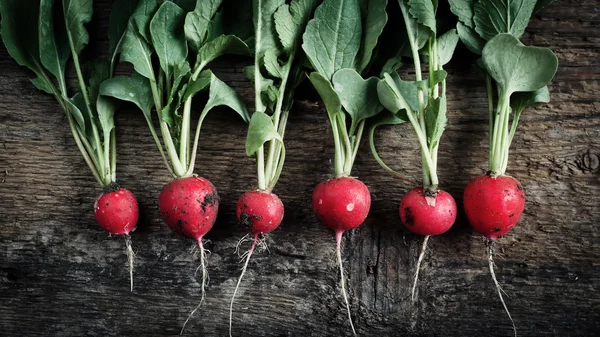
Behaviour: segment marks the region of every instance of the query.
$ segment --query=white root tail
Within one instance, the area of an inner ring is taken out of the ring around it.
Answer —
[[[418,281],[421,263],[422,263],[427,247],[427,244],[430,237],[430,235],[426,235],[425,238],[423,242],[421,251],[417,262],[412,289],[411,294],[411,298],[413,302],[416,300],[416,292]]]
[[[130,284],[130,291],[133,292],[133,271],[134,257],[135,255],[133,251],[132,246],[131,238],[129,235],[125,235],[125,240],[127,252],[129,268]]]
[[[233,308],[234,300],[242,280],[245,273],[247,269],[248,264],[251,257],[257,244],[258,238],[258,233],[254,235],[254,239],[251,247],[245,254],[245,262],[236,286],[230,303],[229,318],[229,336],[232,337],[232,328]],[[239,248],[239,243],[238,246]]]
[[[201,298],[199,303],[191,312],[184,323],[180,332],[180,335],[183,335],[184,330],[187,324],[191,318],[204,302],[205,300],[205,287],[207,283],[207,279],[208,275],[207,274],[205,261],[206,259],[206,251],[203,245],[202,238],[199,238],[197,242],[198,242],[198,246],[200,253],[200,263],[201,261],[200,267],[202,271]],[[197,271],[199,269],[196,269],[196,273]]]
[[[340,272],[340,276],[341,290],[346,306],[348,315],[348,319],[353,333],[356,337],[356,332],[353,323],[351,315],[351,311],[345,286],[345,282],[343,266],[341,254],[341,244],[343,231],[337,231],[336,234],[336,252],[339,265]]]
[[[492,241],[488,243],[488,259],[490,272],[493,280],[497,289],[498,295],[505,310],[511,322],[514,332],[514,336],[517,337],[517,331],[516,326],[511,315],[503,298],[502,293],[503,291],[500,286],[497,280],[494,270],[493,252],[494,246],[494,242]]]

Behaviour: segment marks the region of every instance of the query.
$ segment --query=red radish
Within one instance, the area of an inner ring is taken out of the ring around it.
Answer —
[[[371,202],[370,192],[365,184],[359,180],[352,177],[342,176],[321,182],[315,189],[312,196],[312,203],[313,211],[321,224],[331,229],[335,232],[336,242],[336,253],[340,270],[340,278],[342,293],[346,306],[349,320],[353,333],[356,334],[351,317],[351,311],[346,291],[341,253],[341,246],[342,236],[345,231],[356,228],[364,222],[369,213]]]
[[[276,194],[262,190],[254,190],[244,193],[238,200],[236,211],[237,218],[240,223],[253,234],[253,241],[251,247],[245,254],[245,262],[230,302],[230,324],[229,328],[231,337],[232,331],[233,306],[235,297],[247,268],[249,262],[259,240],[258,238],[260,234],[268,233],[274,230],[281,224],[284,214],[284,205]],[[244,236],[238,245],[243,242],[245,238]]]
[[[315,189],[312,196],[312,204],[314,213],[321,224],[333,230],[337,233],[352,229],[357,227],[364,222],[370,210],[371,198],[370,193],[366,185],[356,178],[343,176],[321,182]]]
[[[217,216],[220,200],[217,191],[211,182],[204,178],[196,176],[191,176],[174,180],[166,184],[161,191],[159,198],[159,209],[162,217],[169,227],[177,233],[196,240],[200,246],[204,235],[212,228]]]
[[[263,190],[255,190],[244,193],[239,199],[237,205],[236,214],[239,222],[247,228],[252,234],[268,233],[277,228],[280,224],[284,215],[284,208],[283,204],[277,195]]]
[[[449,230],[456,220],[457,210],[456,204],[453,197],[448,193],[442,190],[438,190],[433,197],[424,195],[424,191],[422,187],[417,187],[408,192],[401,200],[399,211],[401,220],[410,231],[416,234],[428,236],[442,234]],[[428,199],[435,199],[434,204]]]
[[[107,232],[113,235],[124,235],[126,244],[130,274],[130,291],[133,291],[133,261],[134,255],[131,243],[130,232],[134,231],[139,218],[139,212],[138,203],[133,193],[124,188],[115,187],[117,184],[109,184],[107,190],[96,199],[94,206],[96,222]]]
[[[159,210],[163,219],[172,230],[181,235],[194,239],[199,247],[202,273],[201,295],[201,299],[198,305],[190,314],[182,327],[182,331],[189,320],[204,301],[207,278],[205,261],[206,255],[202,240],[204,236],[212,227],[216,221],[220,200],[216,189],[210,181],[204,178],[193,175],[173,180],[164,186],[159,196]]]
[[[464,204],[465,212],[470,223],[477,232],[489,239],[494,240],[510,231],[517,223],[524,210],[525,202],[525,193],[522,185],[515,178],[508,176],[502,176],[494,177],[490,175],[475,177],[467,186],[464,192]]]
[[[96,199],[94,206],[96,220],[101,227],[110,234],[119,235],[127,235],[135,229],[139,216],[138,203],[133,193],[123,187],[116,190],[103,193]]]

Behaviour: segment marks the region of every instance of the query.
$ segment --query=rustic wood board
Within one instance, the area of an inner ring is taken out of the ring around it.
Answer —
[[[94,222],[92,204],[99,191],[74,145],[64,116],[53,98],[34,89],[24,71],[0,47],[0,336],[176,336],[191,309],[198,303],[201,277],[194,274],[199,258],[190,252],[193,242],[172,233],[159,218],[156,199],[161,186],[169,180],[141,114],[131,106],[124,106],[118,115],[119,180],[139,197],[142,217],[132,240],[137,255],[134,292],[130,294],[124,240],[107,236]],[[551,86],[552,101],[525,112],[510,157],[509,172],[526,186],[527,206],[519,225],[498,242],[497,271],[520,336],[590,336],[600,330],[600,216],[600,103],[600,21],[598,0],[558,1],[533,18],[524,37],[525,42],[554,49],[561,61],[559,71]],[[432,239],[423,267],[417,304],[410,304],[409,288],[422,238],[410,234],[400,225],[397,209],[400,198],[412,186],[387,175],[371,157],[366,144],[360,150],[354,172],[370,187],[373,198],[371,215],[363,226],[345,235],[343,246],[355,324],[361,336],[511,336],[512,328],[497,297],[487,267],[484,240],[470,229],[462,213],[450,233]],[[326,114],[313,95],[304,94],[295,106],[287,129],[288,158],[282,178],[276,190],[286,205],[285,223],[268,237],[269,251],[257,253],[252,260],[235,305],[235,336],[342,336],[350,334],[340,294],[332,233],[318,224],[309,206],[312,187],[331,174],[332,142]],[[230,111],[222,110],[208,118],[202,136],[196,171],[214,182],[223,200],[219,218],[208,238],[210,283],[205,305],[189,323],[186,335],[221,336],[227,335],[229,302],[241,265],[233,250],[245,231],[235,222],[234,207],[238,196],[255,185],[254,160],[244,155],[245,126]],[[456,60],[449,65],[449,125],[440,147],[440,183],[459,200],[469,178],[484,172],[487,164],[487,107],[482,82],[467,63]],[[417,143],[408,125],[381,130],[376,139],[382,157],[416,181],[420,177]],[[248,61],[230,58],[213,69],[251,103],[251,88],[241,71]],[[91,47],[90,55],[106,49],[105,33],[110,0],[96,1],[95,23],[90,26],[93,41],[104,41]]]

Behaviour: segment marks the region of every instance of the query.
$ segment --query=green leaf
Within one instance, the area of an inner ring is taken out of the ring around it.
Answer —
[[[123,101],[127,101],[133,103],[139,107],[142,111],[147,119],[151,120],[151,110],[154,104],[151,88],[148,79],[138,73],[134,73],[131,77],[118,76],[109,79],[103,82],[100,87],[100,95],[112,97]]]
[[[256,48],[255,52],[259,55],[263,55],[266,50],[274,48],[278,48],[278,45],[275,26],[275,21],[273,18],[274,14],[281,5],[285,4],[285,0],[253,0],[253,17],[255,29],[255,38]]]
[[[136,30],[145,41],[149,43],[151,42],[150,29],[150,23],[154,15],[159,7],[159,0],[139,0],[139,3],[136,9],[131,18],[134,26]]]
[[[556,0],[537,0],[533,11],[534,14],[538,12],[555,1]]]
[[[237,93],[237,92],[213,74],[211,74],[209,97],[207,102],[203,111],[207,112],[211,109],[218,106],[227,106],[235,111],[247,124],[250,120],[249,113],[243,100]],[[256,111],[253,115],[257,113]]]
[[[459,39],[459,36],[456,29],[452,29],[445,33],[437,39],[437,52],[439,59],[438,61],[441,66],[446,65],[451,59],[454,53],[457,44]]]
[[[475,0],[450,0],[450,9],[458,18],[460,22],[466,26],[474,29],[475,25],[473,21],[474,12],[473,8],[474,6]]]
[[[276,50],[270,49],[265,52],[263,60],[265,68],[269,74],[273,77],[277,78],[281,78],[283,77],[281,64],[280,66],[279,62],[278,57]]]
[[[395,114],[387,110],[384,110],[379,114],[369,119],[369,123],[371,128],[375,128],[379,126],[388,125],[395,125],[402,124],[408,121],[408,117],[404,114]],[[401,110],[404,112],[407,110]]]
[[[485,42],[477,33],[474,29],[467,26],[460,22],[458,22],[457,27],[457,32],[463,44],[472,52],[476,54],[481,55],[484,45],[485,47]]]
[[[212,17],[213,18],[222,2],[222,0],[201,0],[196,2],[195,9],[187,14],[185,20],[184,29],[185,37],[193,50],[198,50],[206,42],[207,34]]]
[[[91,102],[95,102],[99,95],[100,87],[103,82],[111,77],[110,70],[110,62],[105,59],[99,59],[92,63],[92,69],[89,81],[88,90],[89,96]]]
[[[150,23],[150,28],[152,43],[159,59],[161,67],[165,73],[168,80],[172,77],[176,66],[181,67],[186,61],[188,51],[186,42],[182,28],[185,17],[185,12],[173,2],[164,2],[159,8]]]
[[[66,107],[66,113],[69,113],[74,119],[82,133],[86,135],[86,120],[80,109],[85,109],[85,104],[80,93],[74,97],[70,99],[68,98],[64,98],[63,101]]]
[[[96,103],[96,109],[98,114],[98,118],[104,135],[110,134],[110,133],[115,126],[114,123],[114,114],[116,110],[117,106],[116,102],[112,99],[105,96],[98,96]]]
[[[110,61],[113,66],[116,62],[116,59],[120,51],[120,47],[124,39],[130,18],[133,14],[140,0],[116,0],[111,7],[110,17],[108,30]]]
[[[50,85],[47,81],[40,77],[36,77],[36,78],[30,80],[34,86],[38,89],[43,91],[49,94],[54,94],[54,93],[51,86]]]
[[[60,82],[64,81],[67,61],[70,55],[69,43],[63,19],[62,14],[58,15],[58,12],[54,6],[55,0],[41,0],[40,4],[39,27],[39,40],[40,60],[43,66]],[[55,21],[55,17],[60,19]]]
[[[395,57],[386,61],[386,62],[382,68],[380,75],[382,78],[384,73],[396,73],[397,70],[402,67],[403,63],[402,64],[402,59],[399,57]]]
[[[225,54],[248,55],[249,51],[248,46],[241,40],[235,36],[229,35],[222,35],[212,40],[204,45],[199,49],[196,63],[204,66],[219,57]]]
[[[253,113],[249,123],[248,131],[246,141],[246,152],[247,156],[251,156],[258,151],[259,148],[264,145],[265,142],[275,139],[282,140],[271,118],[263,112],[258,111]]]
[[[416,19],[418,23],[425,26],[429,28],[433,34],[436,34],[436,26],[435,11],[434,6],[431,0],[408,0],[409,9],[409,13]]]
[[[80,54],[82,50],[89,42],[89,36],[85,27],[84,24],[91,22],[93,11],[93,2],[90,0],[62,0],[64,16],[67,32],[69,36],[70,42],[76,54]]]
[[[368,65],[372,57],[374,48],[376,47],[379,37],[380,37],[387,22],[388,18],[386,11],[387,0],[362,0],[365,2],[366,12],[364,23],[362,40],[361,45],[361,49],[356,61],[356,69],[362,72]]]
[[[187,89],[187,83],[189,82],[190,74],[190,69],[188,63],[183,63],[183,68],[176,67],[174,70],[174,79],[168,98],[167,103],[159,113],[159,118],[167,123],[168,125],[176,130],[174,135],[174,139],[178,139],[180,123],[183,117],[178,112],[183,102],[183,97]]]
[[[427,140],[430,149],[432,149],[439,144],[439,141],[442,135],[447,123],[446,110],[446,99],[444,95],[439,97],[431,100],[425,111],[425,120]]]
[[[193,96],[197,93],[208,88],[209,88],[210,83],[213,75],[212,71],[207,69],[200,72],[198,78],[194,80],[190,78],[185,94],[183,98],[184,103],[189,97]]]
[[[377,86],[380,79],[373,77],[365,80],[354,69],[346,68],[340,70],[334,74],[333,79],[334,88],[337,93],[342,105],[351,117],[353,125],[355,125],[362,120],[374,116],[378,113],[383,110],[383,106],[380,104],[377,92]]]
[[[324,103],[330,119],[334,119],[337,114],[341,112],[342,106],[340,98],[327,78],[317,72],[313,72],[309,75],[309,79],[319,94]]]
[[[24,66],[35,72],[39,77],[44,71],[40,63],[38,23],[39,13],[39,6],[32,6],[30,1],[2,1],[0,4],[0,12],[2,19],[0,33],[4,44],[9,54],[19,65]],[[36,87],[47,92],[51,90],[46,81],[40,77],[31,80]]]
[[[514,92],[525,92],[534,91],[542,88],[550,82],[557,70],[558,60],[555,54],[549,48],[532,47],[523,45],[516,37],[510,34],[500,34],[488,42],[482,52],[484,65],[487,71],[503,90],[505,94],[509,95]]]
[[[218,11],[213,17],[211,21],[209,22],[207,32],[207,36],[206,41],[212,40],[222,35],[233,35],[242,38],[238,35],[230,33],[226,33],[226,27],[224,22],[224,18],[223,11]],[[248,42],[241,39],[246,43]]]
[[[527,107],[532,105],[536,103],[546,103],[550,102],[549,91],[547,86],[532,92],[517,92],[511,95],[510,100],[510,105],[514,110],[519,112],[523,110]]]
[[[396,113],[402,110],[410,110],[414,112],[419,112],[418,93],[419,86],[414,82],[403,81],[395,72],[391,74],[384,74],[384,80],[380,80],[377,89],[380,102],[386,109],[394,113]]]
[[[409,0],[398,0],[406,26],[408,38],[410,46],[407,46],[407,50],[402,52],[412,57],[412,53],[410,53],[410,49],[420,50],[427,42],[432,33],[432,29],[419,23],[410,13],[410,8],[408,4]]]
[[[474,6],[474,17],[475,29],[483,39],[490,40],[495,36],[502,33],[509,33],[518,38],[523,34],[531,16],[536,2],[531,0],[478,0]]]
[[[432,84],[438,84],[445,80],[447,76],[447,72],[443,70],[437,70],[432,72],[432,75],[430,80]]]
[[[302,47],[315,70],[329,81],[339,69],[354,67],[356,58],[361,42],[361,15],[358,0],[340,0],[336,1],[324,1],[315,11],[314,18],[308,22],[303,38],[303,43]]]
[[[152,50],[148,44],[140,34],[132,21],[130,21],[122,42],[121,49],[121,60],[132,64],[136,72],[151,80],[155,81],[155,77],[151,58]]]

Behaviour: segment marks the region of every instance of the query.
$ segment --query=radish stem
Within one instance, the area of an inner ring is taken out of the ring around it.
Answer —
[[[341,244],[343,231],[336,231],[336,252],[340,270],[340,277],[341,291],[347,308],[348,318],[353,334],[356,335],[356,332],[353,323],[351,315],[350,305],[349,303],[345,286],[345,282],[343,266],[341,254]]]
[[[200,258],[202,273],[201,294],[201,298],[199,304],[191,311],[183,325],[179,335],[182,335],[186,326],[188,322],[194,314],[200,307],[204,303],[205,299],[205,288],[207,281],[207,275],[205,262],[206,256],[206,252],[203,246],[202,238],[198,238],[197,242],[200,254]]]
[[[426,235],[424,240],[422,246],[420,254],[417,263],[414,278],[413,285],[411,293],[411,298],[413,302],[417,299],[415,297],[418,280],[420,268],[423,259],[426,251],[428,241],[430,237],[430,235]]]
[[[513,327],[514,332],[514,336],[517,337],[517,329],[505,302],[502,295],[502,290],[497,280],[494,270],[493,254],[494,242],[490,240],[488,243],[488,259],[490,272],[498,293],[499,297],[504,308],[510,320]]]
[[[253,241],[251,248],[247,251],[246,258],[244,265],[234,291],[233,295],[231,299],[229,314],[229,336],[232,337],[232,326],[233,308],[234,300],[242,280],[245,274],[250,259],[253,253],[257,243],[259,233],[255,233]]]

